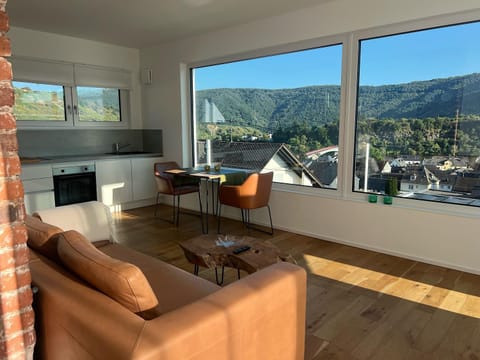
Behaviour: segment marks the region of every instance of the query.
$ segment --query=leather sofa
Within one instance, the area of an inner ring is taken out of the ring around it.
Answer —
[[[35,358],[48,360],[89,359],[204,359],[281,360],[304,359],[306,287],[306,273],[301,267],[288,263],[278,263],[222,288],[213,283],[152,257],[140,253],[114,242],[110,230],[109,212],[103,213],[102,204],[96,202],[55,208],[26,217],[28,241],[31,252],[30,267],[33,285],[39,289],[34,298],[37,339]]]

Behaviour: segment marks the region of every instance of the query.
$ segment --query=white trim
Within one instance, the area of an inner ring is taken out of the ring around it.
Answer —
[[[340,107],[338,173],[338,190],[328,189],[321,189],[302,186],[274,183],[273,190],[300,194],[358,202],[367,202],[368,193],[353,192],[354,159],[355,151],[355,130],[358,71],[359,41],[366,39],[422,30],[471,22],[480,21],[480,9],[465,11],[453,14],[441,15],[355,31],[346,33],[244,52],[221,57],[212,58],[187,64],[189,70],[200,67],[285,53],[338,44],[343,44],[342,63],[341,100]],[[395,197],[391,206],[396,207],[426,212],[471,218],[478,218],[480,215],[478,207]],[[192,142],[193,137],[183,138],[183,141]],[[189,124],[191,133],[193,121],[190,115]],[[443,266],[458,268],[449,264],[438,263]],[[419,259],[427,262],[436,263],[428,259]],[[296,229],[287,229],[291,231],[302,233]],[[389,253],[388,250],[378,248],[383,252]],[[406,257],[413,257],[405,254],[397,254]],[[465,268],[466,271],[475,272],[471,269]],[[357,243],[348,243],[358,247]]]
[[[437,261],[436,259],[418,256],[408,253],[397,251],[392,251],[391,249],[379,246],[372,246],[354,242],[348,240],[340,239],[336,237],[326,236],[320,234],[308,232],[300,229],[277,226],[274,223],[274,230],[279,230],[286,231],[301,235],[310,237],[324,241],[350,246],[375,252],[407,259],[411,260],[444,267],[474,274],[480,275],[480,271],[477,269],[443,261]],[[265,223],[259,225],[265,226],[269,226],[269,224]]]

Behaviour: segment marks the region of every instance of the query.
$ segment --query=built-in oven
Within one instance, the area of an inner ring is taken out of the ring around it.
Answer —
[[[92,163],[88,164],[72,165],[65,166],[53,167],[54,194],[55,202],[55,206],[59,206],[95,200],[97,200],[96,187],[95,165]]]

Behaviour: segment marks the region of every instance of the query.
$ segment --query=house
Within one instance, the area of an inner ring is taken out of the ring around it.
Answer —
[[[429,190],[434,190],[439,189],[440,181],[434,174],[425,167],[422,167],[418,170],[411,170],[406,172],[403,176],[401,180],[400,187],[400,191],[409,192],[425,192]]]
[[[343,95],[339,141],[338,190],[315,189],[314,195],[301,189],[279,186],[272,193],[273,210],[283,229],[296,231],[333,241],[479,274],[478,207],[444,206],[415,200],[415,206],[408,199],[398,199],[399,206],[382,207],[382,204],[368,204],[365,194],[352,190],[354,176],[355,129],[351,126],[356,116],[355,99],[358,54],[354,50],[360,47],[360,40],[480,20],[480,13],[477,0],[355,0],[231,1],[221,5],[215,0],[156,2],[155,6],[170,4],[168,10],[154,7],[152,2],[126,2],[121,4],[97,1],[65,2],[9,0],[11,50],[19,58],[128,70],[132,86],[128,90],[130,101],[130,129],[161,130],[164,138],[151,141],[163,141],[163,157],[186,165],[191,164],[192,138],[190,120],[190,69],[241,59],[342,44],[342,51],[349,56],[343,63]],[[24,131],[36,131],[40,136],[33,136],[32,146],[36,143],[69,146],[62,137],[50,138],[48,132],[36,128]],[[76,130],[79,139],[86,134],[98,133],[98,129]],[[273,68],[265,69],[275,76],[283,76]],[[391,231],[395,224],[399,231]]]
[[[268,142],[228,142],[214,141],[212,144],[212,156],[213,162],[221,162],[222,166],[257,171],[274,171],[274,181],[285,183],[318,187],[322,187],[321,181],[295,157],[285,144],[281,144]]]

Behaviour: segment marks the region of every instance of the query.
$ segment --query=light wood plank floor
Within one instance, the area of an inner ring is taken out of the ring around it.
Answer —
[[[284,251],[288,252],[308,271],[306,359],[480,359],[480,276],[369,251],[278,230],[271,236],[252,230],[250,235],[271,241]],[[115,217],[117,233],[120,242],[139,251],[156,257],[191,272],[194,266],[187,262],[177,242],[201,234],[200,218],[187,214],[181,214],[179,228],[153,216],[153,206],[123,212]],[[240,222],[225,219],[222,223],[222,232],[248,235]],[[236,271],[227,268],[225,275],[225,285],[236,280]],[[158,216],[168,218],[171,214],[171,207],[160,206]],[[212,270],[200,269],[200,276],[213,281],[215,277]],[[211,217],[210,231],[216,232],[216,224]]]

